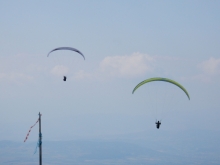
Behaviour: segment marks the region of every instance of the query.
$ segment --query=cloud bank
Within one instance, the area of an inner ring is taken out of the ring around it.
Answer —
[[[152,75],[159,76],[164,76],[181,77],[186,80],[192,81],[197,80],[201,80],[204,82],[208,82],[213,80],[220,75],[220,60],[212,57],[207,60],[200,63],[196,65],[198,70],[197,71],[195,67],[195,63],[192,64],[192,68],[190,68],[190,64],[187,65],[190,72],[185,71],[183,66],[186,62],[182,59],[177,58],[168,56],[154,56],[142,53],[136,52],[129,55],[115,56],[108,56],[99,61],[82,66],[80,65],[76,67],[76,65],[69,64],[68,67],[63,65],[57,65],[57,62],[53,60],[47,60],[44,56],[40,55],[19,55],[13,56],[1,57],[0,64],[0,81],[15,82],[23,82],[21,83],[37,81],[46,77],[50,79],[55,76],[59,76],[68,75],[70,80],[92,80],[97,81],[112,78],[136,78],[142,76]],[[193,74],[193,66],[195,72],[201,72],[196,75],[196,73]],[[188,76],[181,75],[186,72]],[[191,76],[187,73],[192,73]]]

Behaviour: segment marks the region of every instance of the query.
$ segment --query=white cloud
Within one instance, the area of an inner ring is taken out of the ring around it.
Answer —
[[[135,76],[140,75],[153,70],[154,69],[153,65],[154,59],[153,57],[145,54],[137,53],[133,53],[132,55],[122,56],[114,56],[103,58],[105,59],[101,61],[100,66],[101,72],[107,73],[113,76]]]
[[[91,74],[84,71],[85,70],[81,70],[77,72],[74,76],[75,79],[80,79],[91,78],[95,76]]]
[[[0,80],[2,81],[6,81],[15,82],[20,84],[25,81],[31,81],[33,80],[33,76],[28,75],[23,73],[16,72],[13,72],[9,73],[0,73]]]
[[[198,80],[206,83],[210,83],[215,81],[220,77],[217,75],[220,75],[220,59],[216,59],[212,57],[210,58],[209,59],[198,64],[197,67],[199,69],[199,73],[193,76],[186,78],[188,77],[183,78],[186,80],[188,79],[189,80],[195,80],[199,81]]]
[[[1,56],[0,59],[0,81],[5,82],[10,82],[18,84],[23,84],[26,82],[28,82],[33,81],[37,74],[37,73],[41,72],[39,70],[40,65],[37,65],[36,62],[35,56],[26,55],[22,54],[17,54],[19,55],[7,56]],[[38,70],[37,68],[38,66]]]
[[[68,69],[66,66],[60,65],[56,65],[51,71],[52,74],[59,76],[63,76],[67,74],[69,70]]]
[[[210,59],[199,64],[198,66],[205,74],[212,75],[219,74],[220,72],[220,59],[216,59],[212,57]]]

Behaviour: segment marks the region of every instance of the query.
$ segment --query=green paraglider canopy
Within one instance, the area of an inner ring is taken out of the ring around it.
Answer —
[[[154,81],[162,81],[166,82],[171,83],[177,86],[184,91],[190,101],[190,97],[187,91],[182,85],[175,81],[167,78],[156,77],[154,78],[150,78],[143,81],[138,84],[133,90],[132,94],[141,86],[147,83]]]

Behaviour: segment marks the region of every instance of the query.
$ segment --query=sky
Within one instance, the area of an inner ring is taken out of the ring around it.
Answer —
[[[216,0],[210,1],[197,0],[191,1],[157,1],[135,0],[107,1],[95,0],[31,1],[24,0],[16,1],[6,1],[0,0],[0,97],[1,101],[0,108],[0,140],[23,141],[29,128],[38,120],[38,113],[42,112],[42,132],[45,140],[68,140],[92,138],[106,138],[117,137],[124,134],[139,132],[149,132],[155,129],[155,119],[162,120],[161,130],[166,131],[184,131],[189,130],[220,131],[219,127],[220,105],[219,101],[220,95],[220,18],[220,2]],[[171,84],[160,82],[146,84],[132,94],[133,89],[139,82],[152,77],[164,77],[172,79],[183,85],[187,90],[190,96],[190,100],[179,88]],[[85,57],[85,61],[78,53],[67,51],[52,52],[48,58],[47,54],[53,49],[62,46],[73,47],[81,51]],[[38,129],[34,128],[29,138],[30,141],[37,141]],[[67,77],[67,82],[62,81],[64,73]]]

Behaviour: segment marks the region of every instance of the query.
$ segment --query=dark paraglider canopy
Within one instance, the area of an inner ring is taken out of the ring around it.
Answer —
[[[85,56],[82,54],[83,53],[78,50],[74,48],[70,47],[59,47],[57,48],[56,48],[50,51],[47,55],[48,58],[50,54],[51,53],[58,50],[68,50],[76,52],[80,54],[84,59],[85,61]],[[67,78],[65,75],[63,78],[63,81],[66,81],[67,79]]]
[[[83,57],[85,61],[85,58],[83,54],[78,50],[74,48],[70,47],[60,47],[56,48],[52,50],[48,53],[47,57],[49,57],[49,54],[55,51],[60,50],[69,50],[74,51],[78,53],[83,56]]]

